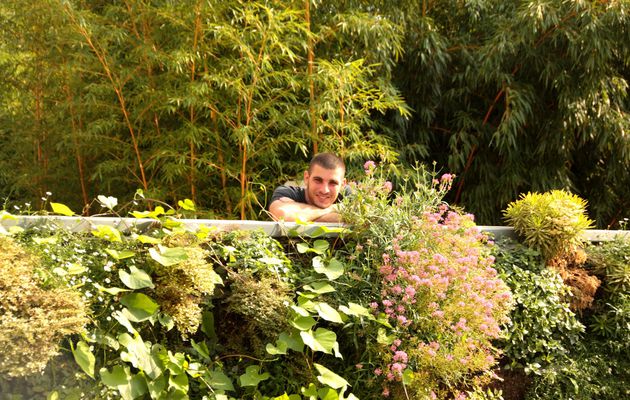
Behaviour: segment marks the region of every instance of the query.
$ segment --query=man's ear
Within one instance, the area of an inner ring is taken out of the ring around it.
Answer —
[[[303,175],[304,179],[304,183],[308,182],[309,174],[308,170],[305,170]]]

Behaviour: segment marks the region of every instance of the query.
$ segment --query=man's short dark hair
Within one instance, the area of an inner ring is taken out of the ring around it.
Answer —
[[[326,169],[331,169],[329,170],[340,168],[345,172],[345,165],[344,161],[333,153],[324,152],[316,154],[312,159],[309,166],[309,173],[314,165],[318,165]]]

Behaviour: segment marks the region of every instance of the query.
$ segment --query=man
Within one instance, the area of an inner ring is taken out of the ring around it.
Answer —
[[[290,186],[280,186],[274,190],[269,207],[269,211],[274,219],[292,222],[296,220],[322,222],[341,222],[336,203],[341,199],[340,191],[345,188],[345,164],[340,158],[331,153],[319,153],[313,157],[308,169],[304,173],[305,188]]]

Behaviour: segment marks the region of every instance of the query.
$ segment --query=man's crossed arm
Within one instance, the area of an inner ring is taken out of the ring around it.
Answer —
[[[274,220],[283,220],[287,222],[294,222],[298,219],[302,221],[327,222],[341,222],[341,216],[338,211],[337,205],[334,204],[326,208],[320,208],[309,204],[297,202],[287,197],[283,197],[272,202],[269,207],[269,210]]]

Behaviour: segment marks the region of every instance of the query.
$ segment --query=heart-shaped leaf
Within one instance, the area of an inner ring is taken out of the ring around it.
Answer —
[[[314,363],[315,368],[316,368],[320,375],[317,377],[318,381],[325,385],[329,386],[334,389],[340,389],[351,385],[343,378],[322,365]]]
[[[320,351],[329,354],[333,354],[333,349],[336,343],[336,334],[328,329],[322,328],[318,328],[315,332],[311,331],[312,330],[300,332],[300,335],[305,345],[309,347],[314,351]]]
[[[121,280],[127,287],[131,289],[154,288],[154,285],[151,278],[148,273],[134,266],[130,266],[130,271],[129,273],[123,270],[119,270],[119,276]]]
[[[315,271],[319,273],[324,274],[330,280],[334,280],[338,278],[343,275],[344,269],[343,263],[333,257],[328,263],[325,263],[321,257],[318,256],[313,258],[312,263]]]
[[[95,357],[91,351],[87,342],[79,341],[76,346],[76,349],[72,347],[72,352],[75,360],[77,363],[86,374],[92,378],[94,378],[95,368]]]
[[[242,387],[250,386],[255,387],[261,382],[269,378],[270,374],[266,372],[262,374],[259,374],[260,367],[255,365],[251,365],[246,368],[246,373],[239,377],[240,383]]]
[[[333,322],[340,323],[344,323],[340,315],[336,310],[326,303],[322,302],[315,304],[314,308],[317,312],[319,316],[328,321]]]

